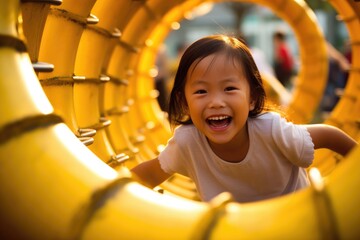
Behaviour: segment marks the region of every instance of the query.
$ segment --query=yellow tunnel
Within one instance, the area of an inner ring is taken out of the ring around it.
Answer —
[[[165,195],[149,189],[132,180],[129,169],[141,162],[154,158],[166,143],[172,134],[157,102],[151,72],[154,66],[157,51],[176,22],[181,21],[187,12],[206,1],[202,0],[76,0],[0,0],[0,239],[264,239],[360,239],[359,221],[360,149],[355,149],[344,159],[330,151],[317,151],[314,163],[309,171],[312,187],[291,195],[253,203],[238,204],[227,193],[221,194],[209,203],[200,202],[193,183],[183,176],[176,175],[160,186]],[[306,123],[311,120],[321,99],[326,83],[328,68],[326,42],[313,12],[303,0],[247,0],[249,2],[267,7],[291,26],[299,44],[301,67],[287,112],[296,123]],[[349,33],[353,57],[347,85],[339,102],[326,122],[342,129],[358,141],[360,136],[360,2],[355,0],[329,0],[340,18],[345,24]]]

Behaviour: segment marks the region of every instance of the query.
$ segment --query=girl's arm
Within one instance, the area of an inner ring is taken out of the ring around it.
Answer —
[[[131,169],[131,171],[133,174],[134,179],[146,186],[150,188],[153,188],[158,185],[165,181],[165,180],[171,176],[165,172],[164,172],[160,166],[159,160],[156,157],[155,159],[148,161],[142,163]]]
[[[343,131],[336,127],[324,124],[314,124],[312,125],[305,125],[311,136],[316,149],[321,148],[326,148],[344,156],[354,147],[358,144],[356,141]]]

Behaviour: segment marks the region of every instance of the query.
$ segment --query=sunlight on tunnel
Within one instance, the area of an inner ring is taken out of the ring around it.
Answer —
[[[357,226],[360,214],[358,207],[360,196],[356,191],[360,183],[359,164],[360,149],[356,149],[344,158],[328,150],[317,150],[314,162],[309,170],[312,186],[296,193],[263,201],[243,204],[234,202],[230,194],[221,194],[209,202],[201,202],[194,183],[186,177],[176,174],[154,189],[149,189],[136,182],[129,170],[138,164],[156,157],[172,135],[166,112],[161,109],[158,101],[159,93],[155,88],[155,79],[159,72],[156,63],[159,50],[173,32],[182,30],[184,25],[209,13],[223,1],[105,0],[48,0],[0,0],[0,89],[1,93],[0,114],[0,239],[11,239],[145,239],[233,239],[244,238],[333,239],[359,238],[360,234]],[[232,3],[255,5],[273,14],[292,34],[297,48],[299,68],[294,76],[291,91],[283,86],[272,76],[262,75],[276,102],[286,95],[285,113],[296,123],[308,123],[314,120],[326,90],[329,68],[329,46],[314,11],[304,0],[247,0]],[[352,53],[352,61],[347,70],[348,76],[346,86],[338,92],[339,101],[325,118],[324,122],[338,127],[359,141],[360,117],[359,81],[360,77],[360,2],[353,0],[328,0],[328,7],[337,13],[337,20],[344,24]]]

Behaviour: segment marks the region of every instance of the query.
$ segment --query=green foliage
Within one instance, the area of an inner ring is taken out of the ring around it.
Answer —
[[[329,1],[319,0],[305,0],[305,1],[309,6],[312,10],[322,10],[326,12],[333,12],[334,10],[332,6],[327,2]]]

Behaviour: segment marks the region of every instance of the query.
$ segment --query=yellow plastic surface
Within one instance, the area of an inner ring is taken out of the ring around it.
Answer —
[[[320,173],[311,168],[312,187],[293,194],[264,201],[245,204],[234,203],[228,193],[221,194],[209,203],[199,202],[192,182],[187,178],[176,175],[161,186],[167,194],[160,194],[144,187],[132,180],[128,168],[155,156],[171,134],[156,102],[149,71],[153,66],[157,48],[171,29],[172,23],[180,21],[186,12],[204,1],[166,1],[162,0],[144,1],[121,0],[117,1],[64,0],[61,6],[51,6],[44,29],[42,37],[35,38],[40,41],[39,60],[55,64],[54,72],[37,74],[33,71],[29,55],[25,52],[19,52],[11,46],[0,46],[0,239],[263,239],[360,239],[360,211],[358,206],[360,195],[357,190],[360,183],[360,148],[356,149],[343,159],[327,151],[317,151],[314,164],[326,178],[321,177]],[[327,70],[324,40],[313,13],[302,0],[251,1],[269,8],[290,24],[294,31],[300,46],[302,66],[289,110],[298,122],[309,121],[322,96]],[[359,98],[360,40],[360,3],[349,0],[332,0],[330,2],[345,22],[351,38],[353,54],[353,63],[345,93],[327,121],[341,128],[355,138],[359,139],[360,102]],[[18,18],[20,3],[14,0],[0,0],[0,35],[23,38]],[[116,124],[103,130],[95,139],[97,146],[107,146],[107,150],[103,148],[92,149],[83,145],[75,135],[78,126],[85,127],[99,122],[100,117],[107,117]],[[114,169],[104,163],[104,159],[122,151],[129,152],[133,161]],[[65,123],[51,122],[30,122],[35,117],[46,120],[53,112],[63,117]],[[74,88],[73,74],[85,76],[85,81]],[[100,18],[96,25],[84,22],[91,13]],[[111,77],[109,81],[95,84],[102,74]],[[95,151],[103,152],[105,157],[96,156]]]

